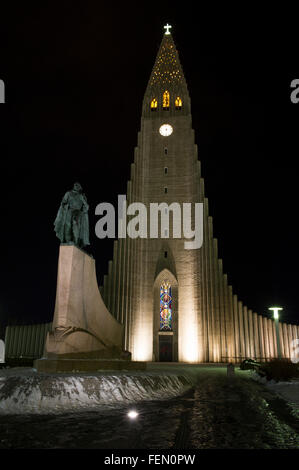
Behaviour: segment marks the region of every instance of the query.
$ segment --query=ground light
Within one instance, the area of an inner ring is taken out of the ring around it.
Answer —
[[[278,359],[279,358],[281,358],[280,336],[279,327],[279,311],[284,309],[280,307],[271,307],[267,309],[271,311],[272,309],[275,322],[276,332],[277,350]]]
[[[137,418],[139,414],[138,412],[134,410],[130,410],[127,414],[127,416],[131,419],[135,419]]]

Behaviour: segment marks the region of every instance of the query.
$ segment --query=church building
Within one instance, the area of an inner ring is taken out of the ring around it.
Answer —
[[[110,366],[116,365],[115,358],[121,358],[117,365],[144,367],[145,362],[158,361],[197,363],[204,362],[242,362],[246,357],[264,362],[276,357],[289,358],[298,362],[296,343],[299,337],[299,326],[284,323],[265,315],[261,315],[246,307],[233,291],[218,255],[217,239],[213,235],[213,221],[209,211],[192,122],[190,98],[186,82],[170,29],[167,25],[146,90],[142,106],[142,114],[126,197],[126,216],[132,215],[126,230],[135,217],[134,206],[144,208],[146,225],[152,229],[151,207],[156,206],[154,235],[136,229],[138,236],[120,232],[118,241],[114,241],[113,260],[109,262],[108,272],[99,291],[96,278],[95,261],[89,254],[72,244],[61,244],[59,252],[56,299],[53,321],[47,324],[6,326],[5,356],[14,360],[37,359],[42,356],[48,359],[39,361],[37,367],[67,367],[68,361],[55,361],[54,357],[63,358],[65,354],[81,358],[112,359]],[[190,247],[192,229],[200,231],[200,245]],[[186,236],[184,210],[187,206],[191,208],[189,220],[191,226]],[[197,219],[196,207],[200,207],[200,224]],[[178,216],[177,207],[184,208]],[[177,231],[178,221],[183,230]]]
[[[273,319],[256,313],[246,307],[233,292],[218,255],[217,240],[213,235],[213,221],[208,208],[194,131],[192,127],[191,103],[186,81],[170,29],[167,25],[145,93],[142,108],[141,124],[134,155],[134,162],[131,167],[131,176],[127,186],[127,203],[142,202],[149,210],[149,203],[165,203],[169,206],[161,209],[161,215],[169,216],[169,231],[159,232],[159,238],[120,238],[114,242],[113,260],[109,262],[109,267],[101,291],[106,306],[119,322],[125,325],[125,349],[131,352],[133,360],[141,361],[218,362],[239,362],[247,357],[265,360],[278,355],[275,323]],[[173,203],[203,203],[203,245],[198,249],[185,249],[185,239],[172,237],[172,211],[167,209]],[[298,327],[279,322],[281,357],[291,357],[291,341],[299,337]]]

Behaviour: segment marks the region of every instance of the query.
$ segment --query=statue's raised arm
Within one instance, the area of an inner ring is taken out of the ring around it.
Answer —
[[[89,229],[88,210],[89,208],[85,194],[82,193],[82,188],[80,183],[75,183],[73,189],[67,192],[63,198],[54,223],[54,229],[58,238],[60,239],[61,243],[72,243],[81,248],[82,248],[90,244],[89,239]]]

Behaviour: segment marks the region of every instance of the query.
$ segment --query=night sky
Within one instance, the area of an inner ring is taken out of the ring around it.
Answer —
[[[299,106],[290,102],[290,82],[299,76],[296,16],[294,12],[255,9],[213,10],[209,12],[196,8],[197,2],[161,2],[129,2],[109,6],[97,1],[71,2],[35,2],[34,7],[27,3],[1,12],[0,61],[0,77],[6,84],[6,104],[0,104],[1,225],[0,290],[0,324],[29,323],[51,321],[54,310],[59,242],[53,230],[53,223],[63,195],[78,180],[84,188],[90,207],[91,252],[96,259],[98,280],[100,285],[112,255],[113,240],[100,240],[95,237],[95,206],[101,202],[116,203],[118,194],[125,194],[140,124],[142,100],[162,37],[164,24],[170,22],[191,97],[193,122],[211,215],[225,271],[234,291],[248,307],[259,313],[268,314],[267,307],[278,304],[284,308],[281,320],[299,323],[297,307],[298,257],[297,200],[298,188],[297,177]]]

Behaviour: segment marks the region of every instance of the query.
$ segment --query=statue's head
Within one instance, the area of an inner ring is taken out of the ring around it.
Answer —
[[[81,192],[82,190],[82,185],[81,187],[80,183],[76,182],[75,184],[74,182],[74,187],[72,188],[76,191]]]

